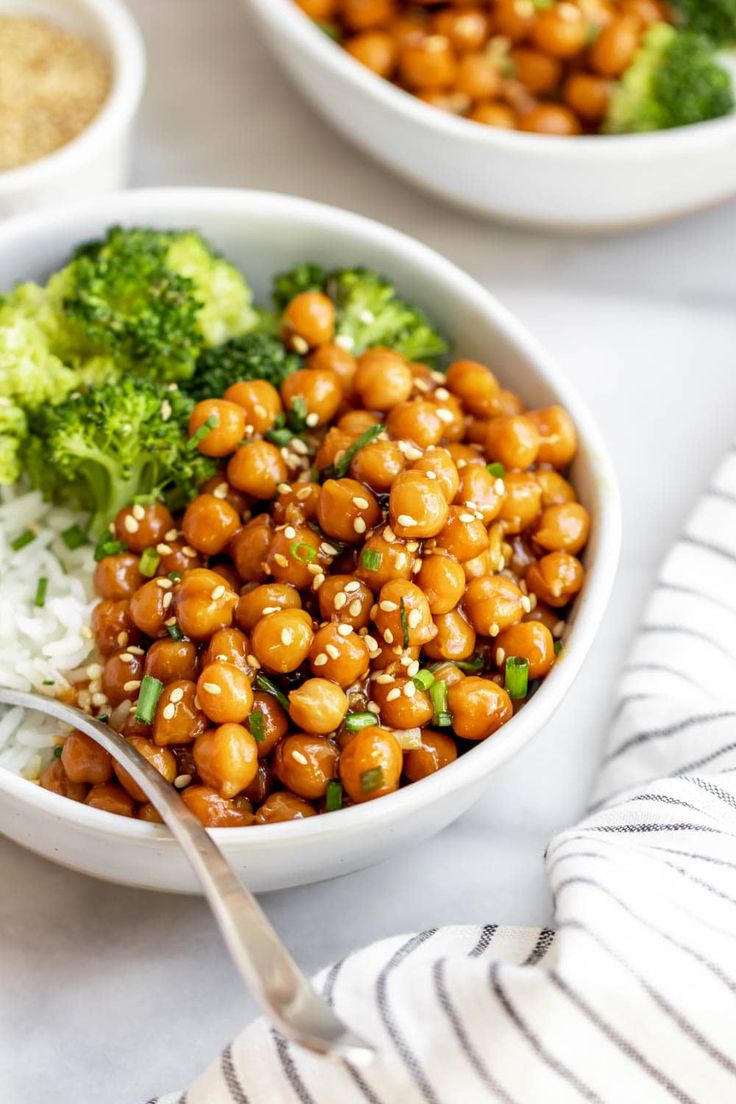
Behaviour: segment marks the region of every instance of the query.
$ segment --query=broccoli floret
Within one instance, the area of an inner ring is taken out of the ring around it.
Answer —
[[[736,0],[674,0],[675,11],[687,29],[705,35],[718,45],[728,45],[736,42]]]
[[[177,390],[129,377],[71,396],[55,407],[45,407],[30,419],[30,433],[23,451],[23,461],[34,485],[40,488],[48,499],[67,502],[91,512],[90,530],[95,534],[100,534],[116,513],[136,496],[162,497],[172,509],[179,509],[194,495],[199,484],[214,472],[216,464],[201,455],[188,441],[187,422],[194,402]]]
[[[195,231],[168,235],[171,240],[166,256],[167,265],[181,276],[192,281],[196,298],[201,305],[197,315],[197,324],[207,346],[214,346],[252,330],[258,323],[258,317],[252,306],[252,293],[240,272],[211,248]]]
[[[28,428],[25,414],[21,408],[13,403],[8,399],[0,398],[0,484],[12,484],[19,478],[21,470],[20,459],[19,455],[21,443],[27,435]]]
[[[612,95],[605,129],[610,133],[648,132],[698,123],[728,114],[734,108],[734,97],[730,77],[719,64],[709,41],[702,36],[686,31],[677,31],[670,24],[656,24],[646,33],[643,45]]]
[[[53,314],[44,289],[32,284],[24,284],[0,299],[0,396],[32,408],[48,402],[54,403],[64,398],[79,382],[76,373],[65,364],[53,350],[49,338],[49,330],[52,326]]]
[[[306,262],[298,265],[287,272],[281,273],[274,277],[273,288],[273,301],[277,311],[282,312],[293,298],[304,292],[311,291],[324,291],[327,278],[327,273],[322,267],[316,264]]]
[[[236,338],[215,348],[204,350],[198,361],[194,377],[181,386],[196,400],[220,396],[231,384],[243,380],[265,379],[278,389],[285,378],[299,367],[301,362],[298,356],[287,351],[279,339],[262,333],[252,333]]]

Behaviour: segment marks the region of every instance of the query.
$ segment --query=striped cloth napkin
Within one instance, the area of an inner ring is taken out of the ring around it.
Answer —
[[[436,929],[389,939],[356,952],[318,976],[317,985],[343,1018],[379,1047],[378,1059],[365,1068],[330,1062],[299,1051],[260,1021],[245,1031],[187,1093],[164,1097],[158,1104],[575,1104],[729,1104],[736,1101],[736,517],[736,449],[730,453],[664,565],[625,670],[607,753],[587,819],[554,839],[546,854],[546,867],[555,902],[555,931],[487,926]]]

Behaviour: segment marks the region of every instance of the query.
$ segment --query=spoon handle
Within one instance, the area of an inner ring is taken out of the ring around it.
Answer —
[[[243,979],[275,1026],[289,1039],[314,1052],[364,1061],[374,1049],[353,1033],[317,994],[299,969],[252,894],[241,882],[225,857],[177,792],[139,752],[108,725],[56,699],[0,687],[0,702],[45,713],[87,734],[112,755],[147,795],[183,850],[198,878],[232,957]]]

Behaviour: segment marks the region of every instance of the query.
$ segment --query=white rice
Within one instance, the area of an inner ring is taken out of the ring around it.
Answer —
[[[78,515],[44,502],[39,492],[24,493],[12,488],[0,488],[0,685],[19,690],[35,690],[52,696],[69,684],[66,677],[85,661],[95,646],[89,626],[93,601],[92,578],[95,564],[91,544],[69,551],[59,534],[81,521]],[[20,709],[0,706],[0,766],[35,779],[52,756],[60,725],[52,719]],[[10,544],[28,528],[37,534],[34,540],[15,552]],[[39,579],[48,578],[45,604],[40,609],[34,605]]]

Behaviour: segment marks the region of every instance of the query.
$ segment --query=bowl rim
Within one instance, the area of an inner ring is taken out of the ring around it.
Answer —
[[[228,188],[151,188],[114,193],[21,216],[0,225],[0,250],[22,247],[24,240],[65,222],[103,217],[113,222],[147,219],[150,207],[164,208],[174,224],[187,218],[195,225],[203,210],[248,218],[279,216],[328,230],[343,230],[361,236],[454,290],[531,363],[535,374],[571,412],[593,474],[598,510],[595,559],[590,565],[563,661],[557,664],[535,695],[506,726],[434,775],[380,799],[301,821],[237,828],[209,829],[225,852],[246,852],[301,841],[306,845],[326,837],[358,834],[381,821],[386,825],[432,803],[433,799],[483,779],[540,731],[564,698],[580,669],[605,612],[618,565],[621,537],[621,511],[616,472],[595,421],[574,387],[534,337],[488,290],[448,259],[416,239],[375,220],[339,208],[280,193]],[[54,794],[0,766],[0,791],[41,813],[100,836],[148,845],[179,847],[164,826],[112,815]]]
[[[57,173],[82,168],[94,153],[95,147],[102,145],[108,135],[121,130],[135,114],[143,92],[146,70],[145,46],[141,32],[131,13],[121,0],[78,0],[84,8],[99,19],[104,28],[105,40],[104,46],[110,56],[113,69],[111,89],[101,108],[90,124],[68,143],[47,155],[32,162],[0,173],[0,199],[6,193],[18,191],[52,182]]]
[[[548,156],[556,151],[563,160],[576,160],[581,152],[587,157],[593,154],[602,161],[618,160],[624,152],[639,160],[662,154],[694,154],[704,149],[736,138],[736,110],[725,117],[688,126],[639,134],[613,135],[549,136],[483,126],[429,105],[366,68],[320,30],[293,0],[242,0],[263,20],[288,39],[298,51],[311,53],[316,63],[325,67],[335,76],[346,80],[410,123],[435,132],[438,139],[449,137],[507,151]]]

